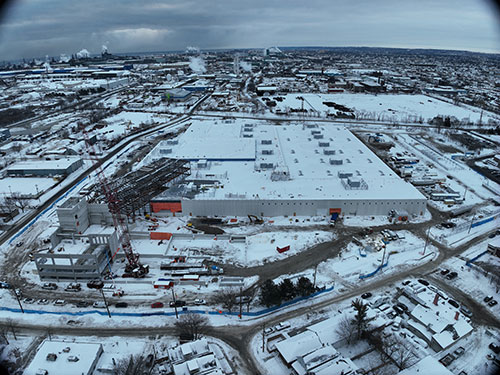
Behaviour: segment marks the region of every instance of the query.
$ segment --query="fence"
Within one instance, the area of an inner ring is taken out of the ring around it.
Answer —
[[[296,298],[294,300],[288,301],[280,305],[265,309],[253,312],[242,312],[242,316],[256,317],[261,316],[280,309],[284,308],[302,301],[307,300],[331,291],[335,288],[333,287],[323,289],[308,296]],[[107,316],[107,311],[92,310],[75,312],[63,311],[65,312],[24,309],[24,313],[43,315],[49,314],[58,315],[83,316],[93,314],[98,314],[103,316]],[[161,316],[175,316],[175,312],[166,312],[162,311],[160,312],[128,313],[124,312],[112,312],[112,315],[126,317],[138,317]],[[239,316],[239,312],[220,311],[188,310],[183,309],[177,312],[181,314],[189,313],[215,315],[235,316]],[[21,308],[0,307],[0,311],[6,311],[19,313]]]

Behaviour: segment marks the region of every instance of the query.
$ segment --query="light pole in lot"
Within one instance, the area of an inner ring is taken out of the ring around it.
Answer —
[[[431,227],[429,225],[429,228],[427,232],[426,237],[424,248],[422,253],[421,254],[421,255],[425,255],[426,248],[427,246],[430,233],[430,231]]]
[[[22,313],[24,313],[24,311],[23,307],[21,303],[21,301],[18,294],[18,290],[13,287],[12,286],[12,290],[14,291],[14,294],[20,307]]]
[[[109,318],[111,318],[111,316],[108,304],[104,294],[103,288],[101,288],[103,287],[99,288],[101,292],[103,299],[108,315]]]
[[[174,302],[174,306],[176,317],[177,320],[178,318],[178,314],[176,301],[175,297],[174,288],[174,287],[173,284],[171,288],[173,301]]]

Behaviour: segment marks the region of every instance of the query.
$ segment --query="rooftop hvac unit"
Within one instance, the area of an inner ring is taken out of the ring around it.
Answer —
[[[321,131],[319,130],[312,130],[311,133],[312,135],[321,134]]]
[[[342,165],[343,163],[343,159],[336,159],[330,158],[329,161],[331,165]]]
[[[361,185],[361,179],[353,177],[349,177],[347,182],[350,187],[360,187]]]
[[[324,149],[323,151],[325,155],[335,155],[335,150],[329,149]]]
[[[166,143],[168,145],[176,145],[178,144],[178,140],[167,140]]]
[[[271,155],[273,154],[273,150],[265,149],[263,150],[262,151],[262,155]]]
[[[319,147],[329,147],[330,145],[330,143],[328,142],[323,141],[319,141],[318,143]]]
[[[248,128],[250,127],[244,127],[243,131],[246,132],[253,132],[253,128],[252,127]]]
[[[274,164],[272,163],[260,163],[260,168],[263,169],[272,169],[274,166]]]
[[[245,138],[253,138],[253,134],[251,133],[244,133],[243,136]]]
[[[272,144],[272,140],[261,140],[261,144],[264,145],[270,145]]]
[[[161,149],[159,150],[160,154],[166,155],[164,154],[170,154],[172,153],[172,149],[170,148],[166,149]]]
[[[317,128],[317,125],[313,124],[306,124],[306,128],[311,128],[309,129],[313,128]]]
[[[338,173],[338,177],[341,178],[348,178],[352,176],[353,174],[352,172],[340,171]]]
[[[324,135],[322,134],[315,134],[312,136],[316,139],[323,139],[324,137]]]

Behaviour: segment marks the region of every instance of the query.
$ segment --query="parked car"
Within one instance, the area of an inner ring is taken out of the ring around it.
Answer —
[[[49,300],[47,299],[41,299],[37,301],[38,304],[45,305],[49,303]]]
[[[56,306],[63,306],[67,303],[64,300],[58,299],[59,300],[55,300],[53,304]]]
[[[493,296],[488,296],[486,297],[482,300],[486,303],[490,302],[493,298]]]
[[[402,282],[402,285],[405,286],[411,283],[411,280],[406,280]]]
[[[429,284],[429,282],[423,279],[418,279],[417,281],[423,285],[426,286],[430,285]]]
[[[394,305],[393,307],[394,311],[396,311],[397,314],[402,315],[404,312],[404,310],[400,307],[398,305]]]
[[[290,327],[292,325],[288,322],[281,322],[274,326],[274,330],[277,331],[279,331]]]
[[[105,303],[102,301],[97,301],[92,304],[92,306],[95,308],[105,308],[107,307]]]
[[[170,301],[169,306],[172,307],[182,307],[186,305],[186,302],[182,300],[178,300],[174,301]]]
[[[123,290],[119,289],[119,290],[114,291],[112,295],[115,297],[121,297],[125,294]]]
[[[128,307],[128,303],[124,302],[119,302],[115,304],[115,307],[118,308],[126,308]]]
[[[251,301],[251,297],[247,296],[238,296],[235,298],[235,302],[238,304],[239,304],[241,300],[241,303],[247,303]]]
[[[451,305],[456,308],[459,308],[460,307],[458,303],[452,299],[450,299],[449,298],[448,303]]]
[[[151,304],[151,308],[163,308],[164,306],[165,305],[161,302],[155,302]]]
[[[361,298],[366,299],[370,298],[371,296],[372,298],[372,293],[368,292],[364,293],[361,295]]]
[[[26,298],[22,301],[26,304],[30,304],[35,303],[35,300],[32,298]]]
[[[488,306],[492,307],[496,305],[497,305],[497,301],[493,299],[494,300],[491,300],[488,304]]]
[[[408,307],[404,304],[400,302],[399,302],[395,305],[397,306],[402,309],[402,310],[406,312],[407,310],[408,312]]]
[[[207,302],[203,299],[195,299],[194,302],[195,305],[206,305]]]
[[[95,289],[99,289],[103,288],[104,284],[101,280],[92,280],[87,283],[87,287],[90,288]]]
[[[464,316],[471,317],[472,315],[472,311],[465,306],[463,304],[460,308],[460,312],[462,312],[462,314],[466,315]]]
[[[56,290],[58,288],[57,284],[53,283],[44,283],[41,288],[47,290]]]
[[[25,242],[21,241],[17,243],[16,246],[16,247],[20,247],[24,245],[24,243]]]
[[[457,348],[453,353],[455,357],[460,357],[465,351],[465,349],[461,346]]]
[[[65,291],[70,291],[77,292],[81,290],[81,284],[79,283],[70,283],[65,289]]]
[[[273,331],[274,333],[274,327],[269,327],[264,329],[264,334],[267,335],[272,333]]]
[[[9,283],[4,282],[0,282],[0,288],[3,289],[10,289],[10,287],[11,287]]]
[[[89,305],[89,303],[85,301],[78,301],[75,305],[75,307],[82,308],[88,307]]]
[[[450,272],[449,269],[442,269],[440,272],[440,274],[444,276]]]
[[[495,344],[493,342],[489,344],[489,347],[495,354],[499,354],[500,352],[500,346]]]
[[[453,271],[454,272],[451,272],[447,275],[446,276],[447,279],[450,280],[451,280],[457,277],[458,276],[457,272]]]

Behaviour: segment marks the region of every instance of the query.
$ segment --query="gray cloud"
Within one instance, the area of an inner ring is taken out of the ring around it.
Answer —
[[[201,48],[259,48],[273,45],[286,46],[314,45],[319,46],[373,46],[460,49],[489,52],[500,52],[500,29],[497,10],[485,0],[379,0],[329,0],[255,0],[251,2],[228,0],[185,0],[155,1],[105,0],[19,0],[6,10],[0,28],[0,57],[5,59],[74,53],[85,47],[92,53],[99,53],[104,42],[111,52],[131,52],[173,50],[182,50],[188,45],[195,45]]]

